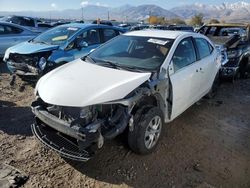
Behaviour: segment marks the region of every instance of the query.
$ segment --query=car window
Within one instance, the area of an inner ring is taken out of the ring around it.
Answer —
[[[14,17],[8,17],[6,20],[6,21],[20,25],[25,26],[35,27],[35,21],[32,19],[24,17],[18,17],[12,16]]]
[[[93,29],[83,32],[83,34],[81,34],[82,39],[90,45],[98,44],[100,43],[100,39],[99,30],[97,29]]]
[[[0,35],[6,34],[4,32],[5,30],[3,25],[0,25]]]
[[[136,69],[157,70],[161,66],[169,52],[170,49],[173,43],[173,39],[161,38],[149,37],[135,36],[131,36],[121,35],[108,42],[90,54],[90,57],[95,60],[99,64],[105,64],[106,61],[111,62],[119,66],[125,66],[132,67]]]
[[[27,18],[20,18],[20,25],[32,27],[35,27],[35,23],[34,20]]]
[[[0,25],[0,33],[1,35],[12,34],[18,34],[22,32],[23,30],[18,28],[6,25]]]
[[[111,29],[103,29],[103,33],[104,41],[105,42],[113,38],[117,35],[115,30]]]
[[[42,33],[32,40],[32,42],[36,43],[40,43],[54,45],[63,45],[73,36],[81,29],[77,27],[72,27],[65,25],[66,26],[61,26],[53,28],[47,31]]]
[[[182,68],[187,66],[195,62],[196,60],[196,55],[194,46],[191,38],[186,38],[179,43],[178,47],[177,47],[172,59],[173,60],[173,64],[175,72]]]
[[[195,40],[199,54],[200,59],[204,58],[210,55],[213,50],[211,52],[211,45],[207,42],[208,41],[202,38],[195,38]]]
[[[211,28],[207,31],[206,35],[209,36],[213,36],[217,33],[216,32],[217,27],[209,27]]]

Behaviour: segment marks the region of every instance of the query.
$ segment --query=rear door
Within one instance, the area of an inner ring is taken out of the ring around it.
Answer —
[[[174,54],[172,58],[171,64],[173,65],[174,72],[170,76],[171,85],[172,89],[172,105],[171,120],[175,118],[179,115],[195,102],[200,94],[200,90],[199,92],[201,82],[200,78],[199,69],[199,62],[197,62],[197,57],[192,37],[189,37],[182,40],[177,47]]]
[[[206,39],[202,38],[194,38],[195,43],[197,48],[199,64],[199,72],[201,76],[200,78],[201,80],[201,84],[200,88],[202,97],[204,95],[209,91],[211,87],[217,71],[216,70],[216,64],[215,66],[216,60],[216,55],[213,54],[214,50],[215,50],[213,47]]]
[[[24,30],[15,27],[3,24],[0,24],[0,55],[3,56],[6,50],[6,49],[19,43],[22,38],[22,36],[20,35],[23,31]]]

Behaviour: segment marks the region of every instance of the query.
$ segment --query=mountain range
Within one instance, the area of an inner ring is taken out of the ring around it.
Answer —
[[[109,19],[107,18],[123,21],[133,21],[144,20],[150,16],[148,15],[160,16],[165,17],[169,19],[174,18],[180,18],[186,20],[197,14],[202,13],[205,19],[209,19],[213,18],[221,20],[239,22],[250,22],[250,3],[242,1],[241,2],[231,3],[223,3],[219,5],[212,5],[197,3],[189,5],[184,5],[180,6],[167,10],[163,8],[153,4],[149,5],[144,5],[136,6],[126,5],[119,7],[113,8],[104,6],[92,5],[87,5],[80,9],[76,9],[45,11],[32,11],[10,12],[0,12],[0,16],[11,15],[20,15],[38,17],[48,18],[71,19],[81,19],[83,10],[84,19],[94,19],[98,18],[105,19]]]

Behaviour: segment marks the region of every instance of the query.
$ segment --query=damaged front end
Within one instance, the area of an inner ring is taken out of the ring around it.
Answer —
[[[51,55],[51,51],[46,51],[48,52],[41,52],[33,54],[28,54],[10,53],[7,59],[6,57],[5,60],[7,63],[8,68],[12,73],[17,75],[20,77],[24,80],[29,81],[36,81],[42,74],[43,73],[46,66],[48,57]]]
[[[48,104],[39,97],[32,104],[32,110],[35,115],[35,122],[32,126],[33,134],[46,146],[57,152],[62,156],[73,160],[82,161],[87,161],[104,145],[104,141],[108,139],[112,139],[122,133],[127,129],[130,131],[134,131],[134,118],[135,112],[143,106],[147,105],[158,106],[163,111],[167,110],[167,106],[163,105],[162,95],[166,89],[162,87],[163,83],[166,83],[167,80],[156,80],[154,81],[148,81],[137,88],[130,93],[123,99],[101,104],[93,105],[81,108],[82,107],[67,107]]]
[[[50,148],[58,152],[63,156],[74,160],[87,161],[94,153],[94,152],[102,147],[105,139],[112,139],[125,130],[129,121],[130,117],[128,112],[128,108],[120,104],[111,104],[95,105],[83,108],[73,107],[63,107],[47,104],[39,98],[34,102],[32,104],[32,110],[36,117],[35,124],[32,125],[32,130],[35,136],[44,144]]]

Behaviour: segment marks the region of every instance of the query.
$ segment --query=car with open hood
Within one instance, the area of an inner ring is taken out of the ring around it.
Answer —
[[[222,65],[221,76],[224,78],[229,78],[233,80],[233,81],[238,78],[245,78],[249,75],[250,71],[250,24],[238,23],[219,23],[217,24],[207,24],[200,28],[198,32],[202,33],[211,39],[214,43],[219,45],[223,45],[226,50],[228,61]]]
[[[218,85],[218,74],[221,64],[221,56],[211,41],[203,35],[190,32],[151,30],[130,32],[119,36],[101,46],[87,56],[62,66],[48,73],[39,80],[35,89],[36,100],[32,104],[32,110],[35,115],[35,122],[32,126],[33,133],[43,144],[54,150],[64,157],[76,160],[86,161],[92,157],[94,153],[101,149],[105,142],[127,131],[129,147],[135,152],[141,154],[147,154],[153,152],[159,142],[164,124],[173,120],[204,96],[212,97]]]
[[[92,50],[96,48],[101,44],[124,32],[120,29],[115,27],[103,25],[89,24],[84,24],[74,23],[72,24],[67,24],[59,26],[49,30],[26,42],[21,43],[7,49],[4,57],[4,61],[7,62],[8,67],[11,72],[19,76],[23,79],[29,81],[37,81],[38,78],[53,69],[57,67],[81,57],[87,54]]]

